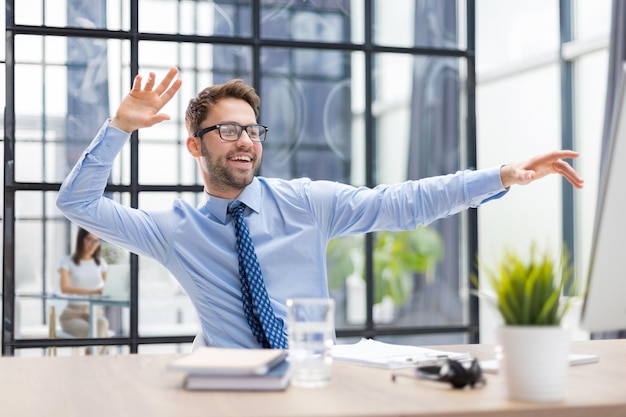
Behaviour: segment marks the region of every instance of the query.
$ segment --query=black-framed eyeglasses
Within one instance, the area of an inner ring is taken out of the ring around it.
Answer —
[[[235,123],[223,123],[221,124],[217,124],[197,131],[192,135],[195,137],[202,138],[207,133],[214,130],[218,130],[220,138],[225,141],[237,141],[240,137],[244,129],[252,142],[264,142],[268,128],[267,126],[258,124],[242,125]]]

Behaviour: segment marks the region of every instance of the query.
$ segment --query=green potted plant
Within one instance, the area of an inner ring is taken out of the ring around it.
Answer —
[[[566,384],[570,338],[569,330],[562,325],[563,318],[573,300],[565,295],[574,288],[573,269],[569,264],[567,255],[562,256],[559,262],[555,262],[547,251],[541,254],[533,244],[528,260],[509,249],[493,269],[484,268],[486,283],[490,285],[492,292],[480,290],[478,295],[494,305],[502,318],[503,324],[497,330],[500,352],[498,353],[501,370],[506,382],[508,397],[513,400],[532,401],[562,401]],[[475,277],[474,282],[477,287],[478,281]]]
[[[385,310],[403,305],[410,300],[413,292],[415,274],[423,274],[428,282],[434,280],[435,265],[443,258],[444,243],[441,236],[435,228],[421,226],[414,230],[393,232],[385,231],[376,233],[373,245],[374,293],[375,314],[380,311],[377,322],[384,322],[392,319]],[[331,241],[328,246],[328,263],[329,285],[332,291],[346,286],[348,307],[347,318],[348,322],[361,322],[365,316],[365,272],[363,268],[364,246],[364,236],[350,236]]]
[[[494,292],[493,296],[485,298],[494,304],[506,325],[517,326],[551,326],[560,325],[564,315],[570,307],[570,299],[564,296],[573,284],[573,272],[572,267],[568,265],[568,259],[566,254],[557,265],[549,254],[538,255],[536,246],[532,246],[529,261],[523,260],[520,256],[511,250],[507,250],[503,258],[497,265],[496,269],[484,269],[485,275]]]

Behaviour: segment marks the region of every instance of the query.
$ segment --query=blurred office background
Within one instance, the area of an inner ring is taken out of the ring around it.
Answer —
[[[116,160],[106,197],[147,210],[168,209],[174,197],[197,203],[203,199],[200,175],[185,147],[184,110],[189,99],[205,86],[237,77],[255,85],[262,99],[260,122],[270,127],[260,175],[290,178],[305,176],[369,186],[513,162],[556,149],[573,148],[583,155],[573,164],[586,181],[584,190],[575,191],[556,176],[527,187],[515,187],[505,198],[408,233],[382,233],[334,241],[329,248],[329,281],[337,306],[337,333],[342,342],[368,337],[399,343],[422,344],[493,342],[497,316],[470,294],[470,277],[475,271],[476,254],[489,263],[506,247],[525,252],[534,242],[558,255],[565,243],[579,275],[584,276],[591,243],[604,119],[612,0],[308,0],[7,0],[4,15],[6,41],[0,49],[1,71],[5,79],[3,130],[4,185],[1,245],[3,249],[2,354],[41,355],[52,345],[61,346],[60,354],[74,354],[71,345],[111,344],[111,353],[188,351],[199,326],[194,310],[173,277],[155,261],[133,255],[102,242],[109,262],[127,265],[132,279],[129,306],[104,308],[112,329],[110,340],[50,340],[50,295],[58,291],[58,261],[73,250],[76,230],[57,210],[54,203],[60,184],[89,142],[129,89],[133,74],[154,71],[161,78],[171,65],[179,68],[184,87],[165,109],[173,119],[134,135]]]

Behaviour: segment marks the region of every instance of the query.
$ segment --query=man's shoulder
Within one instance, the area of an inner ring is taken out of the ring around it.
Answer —
[[[257,176],[256,179],[263,184],[276,185],[281,185],[298,184],[309,183],[314,181],[307,177],[302,177],[290,179],[287,179],[275,177],[269,177]]]
[[[296,178],[292,179],[286,179],[274,177],[265,177],[257,176],[256,178],[262,187],[266,189],[270,189],[276,192],[281,192],[300,191],[305,188],[311,185],[314,181],[309,178],[305,177]]]

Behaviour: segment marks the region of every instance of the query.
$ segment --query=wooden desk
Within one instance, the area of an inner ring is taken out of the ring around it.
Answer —
[[[516,403],[505,400],[501,376],[489,374],[487,386],[476,390],[451,390],[446,385],[403,378],[395,383],[391,381],[389,370],[335,363],[332,382],[328,387],[317,389],[290,387],[284,392],[187,392],[181,388],[182,374],[166,370],[166,364],[178,355],[137,355],[36,358],[0,357],[0,407],[3,416],[91,416],[151,416],[217,417],[224,416],[427,416],[530,416],[534,417],[587,416],[626,417],[626,340],[574,342],[573,353],[594,353],[600,356],[600,363],[570,367],[567,397],[561,404]],[[470,352],[480,359],[492,359],[492,346],[481,345],[437,346],[444,350]]]

